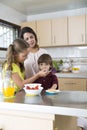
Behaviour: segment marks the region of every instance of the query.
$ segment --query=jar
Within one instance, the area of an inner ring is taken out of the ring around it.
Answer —
[[[8,71],[4,71],[2,72],[3,82],[3,87],[2,85],[3,89],[2,87],[3,95],[5,98],[10,98],[14,97],[15,88],[14,87],[14,83],[11,79],[11,71],[6,70]]]

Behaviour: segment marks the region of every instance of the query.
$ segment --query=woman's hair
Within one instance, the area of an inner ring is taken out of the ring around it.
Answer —
[[[24,39],[24,34],[26,33],[30,33],[34,35],[36,41],[35,48],[39,48],[39,45],[37,44],[38,42],[37,36],[35,32],[32,28],[28,27],[25,27],[21,29],[19,36],[20,38]]]
[[[12,63],[16,63],[17,62],[15,56],[15,54],[18,54],[29,48],[29,44],[25,41],[22,39],[15,39],[13,42],[13,44],[10,44],[7,50],[7,56],[6,57],[7,61],[6,61],[8,66],[7,69],[8,70],[12,70]],[[24,69],[24,64],[20,63],[19,62],[21,71],[25,70]]]
[[[51,56],[48,54],[43,54],[39,57],[38,61],[38,65],[41,63],[45,63],[50,65],[52,69],[53,66],[52,61],[52,60]]]

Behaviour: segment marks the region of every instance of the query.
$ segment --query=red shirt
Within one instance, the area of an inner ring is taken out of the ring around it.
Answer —
[[[57,84],[57,88],[55,89],[58,89],[58,79],[55,74],[54,75],[51,71],[46,77],[41,77],[37,79],[34,83],[38,83],[42,84],[42,87],[46,90],[52,87],[53,84]]]

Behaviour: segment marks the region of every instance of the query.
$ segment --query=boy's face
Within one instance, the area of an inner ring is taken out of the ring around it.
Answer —
[[[40,63],[39,65],[39,69],[42,70],[49,72],[47,71],[49,71],[51,67],[50,64],[44,63]]]

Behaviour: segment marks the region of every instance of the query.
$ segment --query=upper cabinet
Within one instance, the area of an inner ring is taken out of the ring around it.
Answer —
[[[67,17],[64,17],[60,18],[52,19],[52,45],[54,46],[58,46],[67,45],[68,41],[67,40],[68,33],[67,26]]]
[[[30,27],[36,32],[36,21],[30,21],[32,22],[28,21],[30,22],[25,22],[21,23],[21,28],[25,27],[27,27],[25,26]]]
[[[85,44],[85,15],[80,15],[78,16],[72,16],[68,17],[68,28],[69,30],[68,29],[69,41],[69,45],[76,45]]]
[[[87,16],[83,15],[78,15],[80,16],[72,16],[59,18],[55,18],[46,20],[41,20],[29,22],[25,22],[21,23],[21,27],[29,26],[30,27],[34,29],[37,35],[38,39],[38,43],[40,46],[41,47],[59,46],[76,45],[82,45],[87,44]]]
[[[51,20],[38,20],[37,23],[37,30],[38,42],[40,46],[44,47],[45,46],[46,47],[51,46]]]

